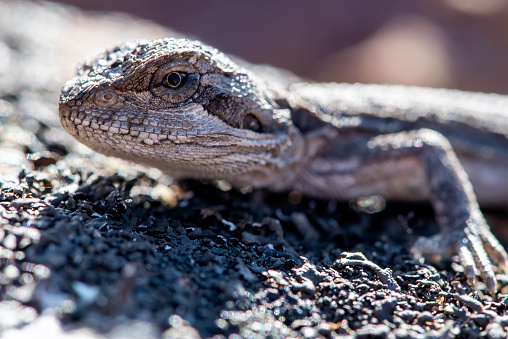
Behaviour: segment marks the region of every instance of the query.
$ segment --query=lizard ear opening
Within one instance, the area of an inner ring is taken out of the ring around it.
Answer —
[[[244,116],[241,127],[252,131],[260,133],[263,132],[261,122],[252,114],[249,113]]]

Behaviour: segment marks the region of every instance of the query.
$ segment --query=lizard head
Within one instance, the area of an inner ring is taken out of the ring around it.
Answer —
[[[78,70],[76,76],[67,83],[62,91],[59,110],[61,122],[64,128],[79,141],[98,152],[156,167],[174,176],[213,179],[226,179],[239,184],[246,182],[252,183],[256,186],[265,186],[276,180],[273,175],[298,158],[296,143],[299,135],[292,126],[289,111],[278,107],[266,82],[259,79],[218,51],[197,41],[170,38],[152,41],[138,41],[128,42],[102,52],[85,62]]]

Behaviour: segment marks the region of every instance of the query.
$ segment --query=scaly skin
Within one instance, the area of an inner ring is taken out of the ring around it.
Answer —
[[[258,69],[258,75],[240,66],[218,51],[199,42],[180,39],[162,40],[129,42],[104,52],[84,64],[63,89],[60,102],[61,123],[76,139],[98,152],[156,167],[178,178],[226,179],[237,186],[249,185],[275,191],[298,190],[307,195],[330,199],[346,199],[376,194],[392,199],[417,200],[430,199],[443,232],[431,238],[419,238],[412,248],[415,255],[446,256],[458,254],[471,284],[479,274],[491,292],[496,290],[495,265],[507,271],[508,255],[491,232],[480,211],[473,184],[482,202],[493,205],[508,204],[508,99],[502,96],[396,86],[298,83],[284,80],[280,73],[268,74]]]

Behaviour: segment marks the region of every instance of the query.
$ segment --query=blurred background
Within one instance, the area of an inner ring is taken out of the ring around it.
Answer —
[[[388,83],[450,88],[508,94],[508,0],[440,0],[402,1],[398,0],[334,1],[328,0],[306,1],[284,0],[260,1],[146,1],[124,0],[59,0],[58,2],[72,4],[86,10],[123,12],[154,21],[184,34],[200,39],[227,53],[235,54],[252,63],[265,63],[290,70],[300,76],[317,81]]]

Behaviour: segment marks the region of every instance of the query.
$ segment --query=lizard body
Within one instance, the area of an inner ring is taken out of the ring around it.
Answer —
[[[226,179],[237,186],[248,185],[267,188],[275,191],[294,190],[319,198],[342,199],[379,194],[391,199],[415,200],[430,199],[443,232],[431,238],[420,238],[413,247],[414,253],[442,256],[458,254],[471,283],[479,274],[492,292],[497,286],[492,262],[506,271],[508,255],[492,234],[479,209],[477,197],[485,204],[500,205],[508,203],[508,98],[503,96],[398,86],[331,84],[313,84],[284,79],[283,73],[261,74],[240,66],[218,51],[199,42],[180,39],[129,42],[99,54],[85,63],[63,89],[60,102],[61,123],[67,131],[84,144],[99,152],[156,167],[174,176],[210,179]]]

